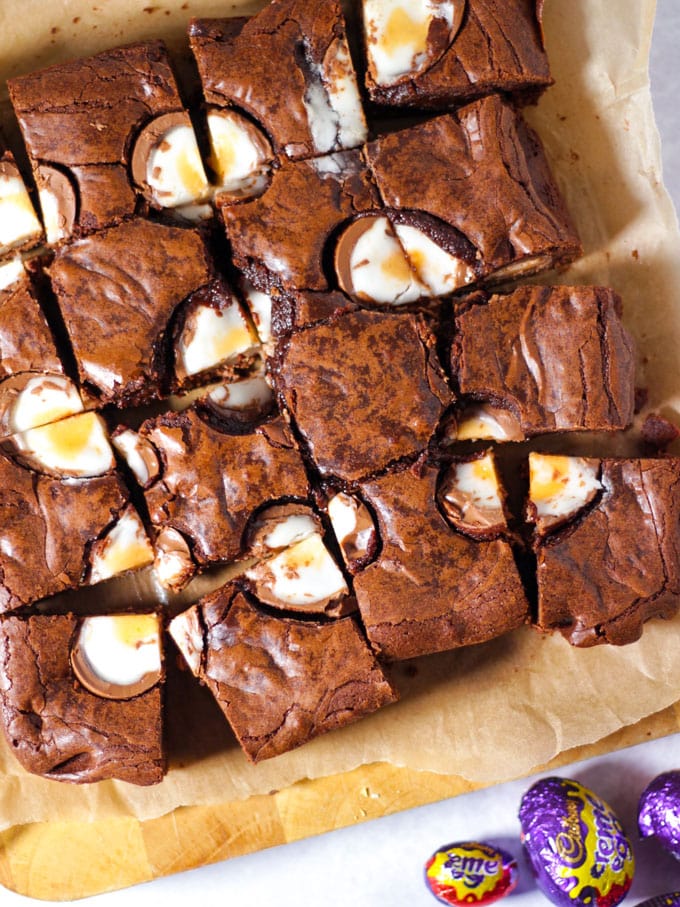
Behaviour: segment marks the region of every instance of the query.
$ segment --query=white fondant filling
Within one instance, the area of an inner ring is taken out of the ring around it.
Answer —
[[[104,682],[123,687],[137,685],[147,674],[161,674],[160,628],[158,619],[150,615],[120,615],[89,617],[83,620],[79,638],[80,648],[93,672]]]
[[[130,570],[153,563],[154,553],[140,518],[133,508],[128,508],[105,536],[106,544],[102,552],[93,557],[90,581],[93,584]]]
[[[328,501],[328,515],[335,535],[342,550],[347,541],[351,540],[355,555],[367,552],[375,531],[372,524],[361,530],[357,531],[358,524],[357,515],[360,507],[369,514],[365,507],[361,502],[344,492],[340,492]]]
[[[307,605],[313,606],[323,601],[338,597],[348,592],[342,573],[325,547],[321,537],[317,532],[266,562],[267,574],[270,578],[270,589],[275,599],[283,604],[302,606]],[[251,578],[258,579],[258,572],[256,567],[245,574]]]
[[[412,226],[396,224],[394,229],[413,267],[420,279],[429,289],[434,296],[442,296],[453,292],[473,282],[476,278],[474,271],[465,261],[452,255],[438,245],[422,231]]]
[[[69,231],[60,212],[59,202],[56,195],[49,188],[43,187],[38,190],[39,200],[41,208],[46,240],[48,244],[53,244],[57,243],[69,235]]]
[[[26,272],[21,259],[17,257],[7,262],[0,265],[0,291],[7,289],[24,277]]]
[[[263,545],[272,550],[278,550],[290,547],[308,538],[318,532],[315,520],[311,516],[301,515],[292,515],[276,525],[263,539]]]
[[[169,625],[169,632],[193,674],[198,675],[200,670],[203,646],[203,637],[199,620],[196,609],[192,608],[174,618]]]
[[[372,226],[359,237],[350,255],[350,271],[354,294],[360,298],[383,304],[401,305],[413,302],[430,294],[413,273],[400,245],[393,233],[389,220],[384,217],[376,217]]]
[[[151,445],[141,439],[139,435],[130,428],[115,436],[112,440],[114,446],[126,461],[130,469],[139,483],[144,486],[159,473],[160,468],[157,457]],[[142,445],[154,459],[154,472],[151,476],[147,460],[141,452]]]
[[[429,29],[434,18],[443,18],[450,31],[453,27],[454,9],[454,0],[364,0],[364,27],[367,38],[367,49],[375,81],[378,85],[389,86],[404,78],[415,76],[430,65],[428,42]]]
[[[55,473],[72,477],[87,478],[105,474],[115,468],[115,461],[103,420],[94,413],[82,413],[49,425],[45,425],[15,434],[13,440],[17,447],[31,463]]]
[[[238,410],[244,410],[251,407],[263,407],[270,403],[273,397],[272,390],[263,377],[258,376],[229,384],[221,385],[213,389],[208,396],[215,404],[225,409]]]
[[[551,456],[532,453],[530,457],[530,499],[535,506],[538,519],[547,518],[563,518],[575,514],[585,506],[595,493],[599,492],[603,487],[598,478],[599,464],[579,457]]]
[[[225,308],[218,309],[208,306],[198,306],[190,315],[184,328],[178,344],[179,357],[186,376],[194,375],[254,350],[257,344],[238,304],[235,302]]]
[[[83,411],[84,407],[77,389],[67,377],[58,375],[37,375],[28,381],[13,403],[10,420],[10,428],[12,432],[22,432],[56,421]]]
[[[38,240],[42,233],[42,228],[31,202],[30,197],[22,180],[17,176],[0,174],[0,251],[6,251],[33,239]]]
[[[217,179],[217,189],[245,196],[260,194],[267,185],[270,161],[263,153],[262,149],[254,142],[250,130],[256,128],[234,111],[211,111],[206,115],[211,147],[210,163]]]
[[[314,145],[316,151],[321,154],[356,147],[367,140],[367,130],[355,75],[346,41],[335,40],[331,46],[322,65],[310,66],[310,79],[303,100]]]
[[[464,411],[458,423],[456,439],[460,441],[467,440],[491,440],[504,441],[509,439],[506,431],[487,406],[483,405],[478,407],[471,406]]]
[[[243,291],[261,342],[266,343],[270,341],[272,336],[272,301],[271,296],[258,290],[251,283],[245,283],[243,287]]]
[[[490,455],[476,460],[456,464],[450,473],[451,484],[478,509],[502,510],[503,506],[498,485],[494,462]]]
[[[209,187],[193,128],[189,124],[172,126],[151,151],[147,162],[146,181],[152,191],[153,199],[159,206],[169,208],[194,204],[204,198],[209,192]]]

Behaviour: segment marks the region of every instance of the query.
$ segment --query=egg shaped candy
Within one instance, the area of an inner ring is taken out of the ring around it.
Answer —
[[[461,842],[440,847],[428,860],[425,867],[425,881],[432,894],[442,903],[461,907],[472,904],[482,907],[496,901],[512,891],[517,884],[518,874],[517,862],[513,856],[500,849],[487,844],[472,842]]]
[[[523,843],[538,885],[546,896],[559,907],[614,907],[622,901],[631,886],[634,872],[634,860],[631,845],[618,818],[609,805],[579,783],[565,778],[552,777],[538,781],[524,794],[519,811]]]
[[[654,836],[665,849],[680,860],[680,771],[673,770],[658,775],[644,790],[640,799],[638,813],[638,824],[640,833],[643,838]]]

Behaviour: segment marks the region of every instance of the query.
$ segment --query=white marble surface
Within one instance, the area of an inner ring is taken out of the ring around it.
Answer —
[[[291,845],[273,849],[143,885],[127,891],[95,897],[81,903],[91,907],[118,907],[143,904],[147,907],[184,907],[196,897],[205,905],[219,904],[223,907],[349,907],[433,907],[437,902],[427,891],[422,881],[423,863],[438,846],[459,839],[480,839],[499,843],[520,856],[516,814],[521,796],[531,782],[525,780],[460,797]],[[634,833],[638,797],[648,781],[661,771],[680,766],[680,734],[563,769],[560,774],[577,778],[608,800],[621,817],[634,840],[638,866],[635,882],[626,903],[632,906],[651,896],[680,888],[680,863],[665,855],[653,841],[639,843]],[[652,88],[662,141],[665,181],[680,211],[680,67],[680,0],[659,0],[652,54]],[[548,902],[536,889],[526,866],[522,861],[520,887],[506,903],[512,907],[543,907]],[[3,907],[42,903],[4,892],[0,897]]]

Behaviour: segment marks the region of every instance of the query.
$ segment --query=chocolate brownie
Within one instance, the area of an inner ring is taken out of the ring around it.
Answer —
[[[271,363],[272,376],[280,396],[306,445],[311,458],[321,473],[352,482],[382,470],[395,461],[415,457],[427,448],[445,409],[453,399],[436,355],[434,339],[422,315],[353,311],[297,331],[280,343]]]
[[[581,253],[581,245],[554,180],[539,139],[513,107],[498,97],[489,97],[470,104],[451,114],[384,136],[366,146],[366,156],[400,242],[414,262],[423,282],[438,290],[437,295],[458,290],[477,281],[498,281],[528,275],[570,262]]]
[[[248,362],[258,343],[232,292],[218,277],[202,232],[136,219],[70,243],[58,250],[49,271],[57,301],[77,360],[80,382],[101,404],[138,405],[163,396],[174,390],[194,384],[198,376],[224,366],[228,374],[241,363]]]
[[[360,213],[379,209],[378,196],[359,152],[349,151],[300,162],[284,161],[274,173],[269,188],[258,198],[221,206],[221,210],[236,265],[259,290],[270,291],[274,289],[327,291],[333,288],[326,273],[326,262],[337,232],[346,222]]]
[[[621,321],[621,298],[612,290],[599,287],[560,287],[524,286],[507,295],[477,294],[455,317],[455,337],[450,358],[455,387],[461,393],[458,438],[492,438],[496,440],[519,440],[552,431],[613,431],[627,429],[633,420],[635,371],[634,343]]]
[[[144,473],[136,472],[145,487],[145,496],[151,521],[156,530],[157,563],[161,580],[171,587],[181,587],[197,569],[216,563],[228,563],[244,555],[248,547],[247,534],[251,521],[264,507],[283,502],[309,500],[310,492],[306,471],[289,429],[281,417],[270,418],[258,425],[221,423],[217,411],[198,405],[180,413],[162,415],[146,421],[139,430],[135,449],[138,460],[144,464]]]
[[[342,8],[337,0],[272,0],[260,13],[249,20],[193,20],[190,27],[191,46],[197,62],[207,104],[214,108],[235,109],[247,113],[270,139],[275,152],[293,159],[315,156],[359,147],[367,138],[366,125],[346,36]]]
[[[527,94],[532,98],[552,82],[542,34],[543,0],[446,0],[433,4],[425,0],[399,0],[387,3],[382,0],[362,0],[364,46],[367,59],[366,84],[372,101],[383,105],[439,109],[448,108],[480,96],[497,92]]]
[[[397,694],[384,675],[353,619],[349,617],[327,622],[305,621],[272,615],[235,584],[230,584],[207,597],[172,622],[169,629],[191,669],[210,690],[228,720],[248,758],[254,763],[284,753],[325,732],[342,727],[396,700]]]
[[[81,410],[83,405],[77,390],[63,372],[63,368],[53,337],[38,299],[39,293],[20,261],[17,259],[0,267],[0,439],[12,434]]]
[[[13,610],[59,592],[98,582],[124,571],[148,564],[153,560],[153,553],[140,519],[129,501],[129,495],[121,479],[114,471],[115,463],[100,417],[92,413],[83,413],[53,424],[24,431],[3,442],[0,451],[0,612]]]
[[[528,603],[516,568],[504,512],[504,497],[490,455],[467,462],[455,462],[442,469],[422,463],[358,484],[359,497],[375,515],[380,543],[378,557],[353,577],[354,590],[369,640],[378,653],[390,659],[405,659],[490,640],[521,625],[528,617]]]
[[[0,716],[11,750],[26,770],[53,780],[83,783],[113,778],[141,785],[157,784],[166,772],[162,741],[162,691],[164,675],[159,635],[158,617],[122,615],[80,619],[72,615],[53,616],[7,617],[0,620],[0,653],[3,669],[0,679]]]
[[[109,50],[92,57],[56,65],[9,81],[10,96],[26,143],[40,197],[48,242],[114,225],[133,215],[144,198],[157,207],[186,204],[209,190],[189,117],[184,111],[164,43],[153,41]],[[164,196],[170,183],[171,196]]]
[[[601,643],[627,644],[641,637],[644,622],[653,617],[672,617],[680,604],[680,459],[590,459],[531,454],[529,517],[535,524],[534,546],[536,551],[539,601],[537,625],[543,630],[558,630],[575,646],[590,646]]]
[[[42,226],[37,216],[22,176],[11,153],[5,146],[2,134],[0,132],[0,263],[12,250],[29,248],[39,243],[42,237]]]

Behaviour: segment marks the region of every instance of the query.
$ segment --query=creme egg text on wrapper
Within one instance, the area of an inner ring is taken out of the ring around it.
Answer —
[[[638,826],[642,838],[655,837],[661,846],[676,858],[680,860],[680,770],[673,770],[660,774],[650,782],[641,795],[638,812]]]
[[[162,661],[159,616],[154,614],[137,615],[131,614],[119,614],[84,618],[71,650],[71,664],[78,681],[90,692],[105,699],[129,699],[150,689],[160,681],[162,674]]]
[[[508,894],[516,887],[518,879],[518,866],[514,857],[501,849],[483,843],[471,842],[461,842],[447,845],[435,852],[426,864],[425,871],[426,884],[433,895],[442,903],[459,907],[471,904],[483,907],[496,901]]]
[[[614,907],[622,901],[631,886],[634,872],[634,860],[631,845],[618,818],[609,805],[579,783],[565,778],[551,777],[536,782],[522,797],[519,813],[522,841],[539,887],[548,899],[560,907]]]

